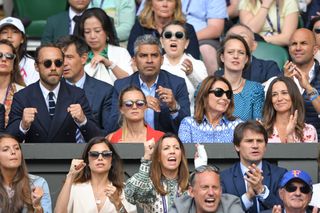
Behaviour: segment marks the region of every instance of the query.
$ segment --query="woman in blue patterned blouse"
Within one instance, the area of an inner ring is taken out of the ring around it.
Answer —
[[[260,83],[247,80],[242,77],[242,73],[248,65],[249,66],[251,55],[250,50],[245,40],[241,36],[237,35],[230,35],[223,41],[221,49],[218,54],[218,62],[220,67],[224,69],[224,77],[230,82],[234,95],[234,99],[235,109],[233,115],[240,118],[245,121],[253,119],[262,119],[262,109],[264,101],[264,91],[262,86]]]
[[[213,143],[217,142],[224,143],[231,143],[233,138],[233,131],[237,124],[241,122],[241,120],[236,118],[232,115],[234,110],[234,105],[232,88],[229,82],[224,77],[212,76],[208,76],[202,83],[196,98],[196,104],[194,117],[189,116],[183,119],[180,125],[178,134],[183,143],[198,143],[196,142]]]

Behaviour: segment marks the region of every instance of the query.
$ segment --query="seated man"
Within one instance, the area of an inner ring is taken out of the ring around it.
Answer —
[[[280,185],[279,193],[280,197],[283,202],[283,205],[275,205],[271,210],[262,211],[262,213],[283,213],[281,212],[290,213],[314,213],[318,212],[316,207],[313,211],[311,207],[307,207],[310,201],[312,196],[312,180],[308,173],[304,171],[300,170],[292,170],[287,172],[286,172],[281,180]]]
[[[252,213],[256,213],[273,207],[273,205],[281,203],[278,193],[278,185],[282,177],[286,170],[262,160],[263,157],[266,151],[268,139],[267,132],[259,121],[248,121],[240,124],[235,129],[233,142],[236,150],[241,161],[236,163],[230,168],[222,171],[221,175],[222,187],[223,193],[227,193],[235,195],[241,198],[243,209],[247,212]]]
[[[90,107],[83,90],[68,84],[61,78],[63,70],[63,54],[58,46],[51,44],[39,46],[35,53],[35,67],[40,75],[40,81],[30,85],[14,94],[11,110],[9,116],[9,122],[7,127],[7,131],[18,138],[20,142],[44,143],[57,142],[76,142],[76,132],[79,128],[86,142],[93,137],[99,135],[99,131],[94,121]]]
[[[125,78],[116,80],[114,84],[114,90],[112,100],[111,116],[114,130],[118,129],[119,113],[118,98],[121,91],[122,90],[130,85],[134,85],[141,88],[147,98],[147,104],[148,108],[145,114],[145,121],[154,129],[166,132],[177,132],[181,121],[185,117],[190,115],[190,104],[185,80],[166,71],[160,69],[163,61],[162,50],[159,39],[151,35],[147,34],[148,35],[139,36],[134,44],[134,62],[138,69],[139,70],[130,76]]]
[[[190,186],[188,191],[190,195],[184,195],[174,200],[174,204],[169,211],[171,213],[203,213],[207,212],[214,213],[240,213],[244,212],[241,207],[241,202],[239,198],[233,195],[227,194],[222,194],[222,189],[220,183],[220,177],[218,168],[210,166],[204,165],[203,166],[197,167],[194,172],[190,175],[189,182]]]

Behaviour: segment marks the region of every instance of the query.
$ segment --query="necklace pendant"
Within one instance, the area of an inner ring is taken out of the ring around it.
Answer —
[[[96,199],[95,201],[97,205],[100,205],[101,204],[101,200],[100,199]]]

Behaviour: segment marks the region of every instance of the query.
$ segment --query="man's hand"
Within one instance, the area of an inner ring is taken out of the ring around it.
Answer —
[[[35,119],[35,117],[37,113],[37,109],[35,108],[24,108],[23,112],[21,125],[23,130],[28,130],[30,127],[32,123]]]
[[[161,110],[160,106],[160,102],[157,98],[150,96],[148,96],[146,97],[147,101],[147,107],[155,111],[156,112],[160,112]]]
[[[247,168],[250,170],[247,172],[246,171],[246,176],[244,177],[248,184],[248,185],[250,184],[252,188],[255,193],[255,195],[261,194],[264,190],[263,180],[262,171],[254,164],[253,164]]]
[[[171,89],[162,87],[163,86],[159,86],[157,90],[155,91],[157,92],[159,97],[161,101],[162,102],[166,104],[169,108],[173,110],[176,109],[176,105],[177,106],[175,98]]]
[[[67,110],[70,114],[76,123],[80,124],[84,122],[86,118],[86,117],[82,109],[80,104],[71,104],[67,109]]]

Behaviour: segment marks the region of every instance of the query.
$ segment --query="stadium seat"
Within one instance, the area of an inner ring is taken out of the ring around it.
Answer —
[[[268,43],[260,41],[259,41],[256,49],[253,53],[253,55],[257,58],[265,60],[272,60],[276,62],[281,70],[282,70],[283,66],[288,59],[289,57],[287,50],[284,48],[283,47]]]
[[[26,27],[26,36],[33,38],[40,38],[42,35],[48,17],[64,10],[67,8],[67,0],[14,0],[14,12],[15,16],[21,19],[25,23],[29,23]]]

